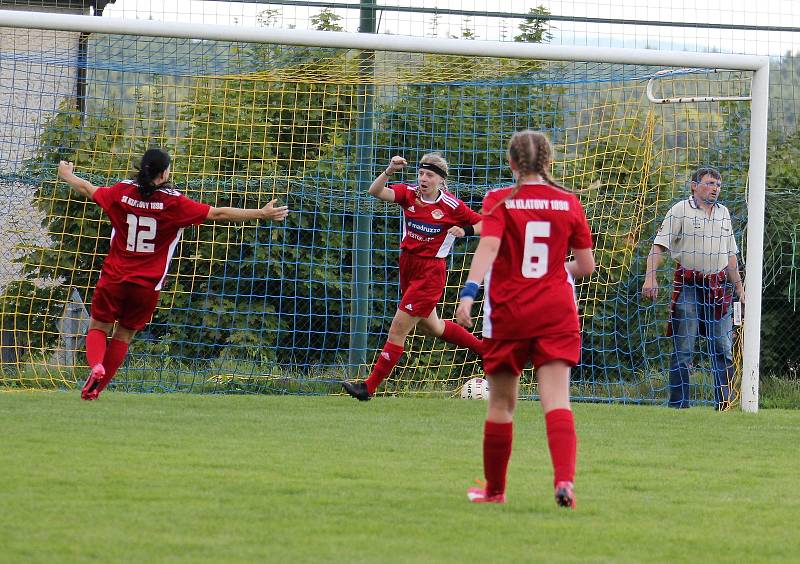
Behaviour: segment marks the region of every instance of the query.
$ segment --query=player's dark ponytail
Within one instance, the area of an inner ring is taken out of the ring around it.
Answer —
[[[166,151],[156,148],[146,150],[143,156],[140,163],[137,167],[138,171],[135,178],[140,194],[143,199],[149,198],[159,187],[153,181],[169,168],[171,161],[170,155]]]

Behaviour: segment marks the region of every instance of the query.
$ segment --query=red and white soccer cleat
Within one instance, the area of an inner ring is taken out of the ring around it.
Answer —
[[[467,495],[470,502],[475,503],[491,503],[504,504],[506,500],[504,493],[489,496],[484,488],[480,488],[472,487],[467,490]]]
[[[557,483],[555,487],[555,500],[558,506],[567,508],[574,509],[576,505],[575,497],[573,489],[575,485],[571,482],[563,481]]]
[[[88,377],[81,391],[81,399],[89,401],[97,399],[101,390],[101,384],[105,374],[105,370],[102,364],[97,364],[92,368]]]

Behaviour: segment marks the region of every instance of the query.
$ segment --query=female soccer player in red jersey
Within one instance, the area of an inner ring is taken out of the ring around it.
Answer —
[[[418,167],[418,185],[394,184],[387,188],[386,184],[392,174],[403,169],[408,163],[401,156],[394,156],[386,170],[375,179],[368,190],[369,194],[383,201],[396,203],[403,208],[403,233],[399,263],[402,298],[391,324],[386,342],[367,380],[363,382],[341,382],[349,395],[361,401],[367,401],[398,362],[404,350],[405,339],[416,325],[427,335],[439,337],[455,345],[467,348],[477,354],[481,354],[481,342],[462,327],[450,321],[442,320],[437,315],[436,306],[442,295],[446,282],[445,260],[455,239],[464,235],[480,233],[481,216],[472,210],[463,202],[445,190],[445,184],[448,173],[448,164],[439,153],[430,153],[423,156]]]
[[[185,227],[209,220],[234,222],[260,219],[281,221],[289,214],[286,206],[274,207],[275,199],[259,210],[227,207],[217,208],[186,198],[169,183],[170,155],[159,149],[149,149],[144,154],[135,180],[124,180],[110,187],[97,187],[75,175],[73,162],[60,161],[58,175],[77,192],[93,200],[102,207],[113,227],[110,247],[91,301],[91,317],[86,342],[86,353],[90,371],[81,393],[83,400],[95,400],[111,380],[127,354],[129,345],[137,331],[142,330],[152,317],[171,259]]]
[[[573,279],[591,274],[595,267],[590,230],[578,198],[554,181],[548,173],[552,158],[552,146],[542,133],[527,130],[513,134],[509,148],[509,162],[516,181],[516,185],[490,191],[484,199],[482,235],[456,313],[457,322],[472,327],[471,308],[483,278],[485,285],[483,328],[484,368],[490,383],[488,413],[484,429],[483,454],[486,488],[469,488],[468,497],[473,502],[503,503],[505,499],[506,473],[512,445],[513,415],[518,395],[519,377],[529,360],[535,368],[555,478],[555,496],[558,506],[575,507],[573,488],[577,442],[569,395],[570,368],[579,362],[581,343]],[[565,262],[571,250],[573,260]]]

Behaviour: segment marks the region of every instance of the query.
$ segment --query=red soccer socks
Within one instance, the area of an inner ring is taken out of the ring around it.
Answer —
[[[374,366],[369,376],[366,381],[367,390],[369,395],[373,395],[378,386],[388,377],[394,367],[398,362],[404,350],[403,346],[396,345],[387,341]]]
[[[469,349],[474,353],[480,356],[482,355],[482,346],[481,341],[463,327],[451,321],[444,320],[445,327],[441,338],[446,341],[460,347]]]
[[[573,415],[569,409],[554,409],[545,414],[545,420],[548,444],[554,471],[554,484],[565,482],[573,483],[576,463],[576,451],[577,439],[575,431]]]
[[[485,490],[486,497],[493,498],[499,496],[504,496],[506,484],[506,473],[512,449],[513,431],[513,422],[501,423],[486,421],[484,428],[483,450],[484,472],[487,483]]]
[[[106,347],[107,337],[106,333],[99,329],[90,329],[88,332],[85,340],[86,344],[86,356],[89,367],[92,368],[99,364],[102,364],[106,351]]]

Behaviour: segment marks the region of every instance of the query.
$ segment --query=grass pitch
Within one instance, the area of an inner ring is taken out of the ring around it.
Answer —
[[[675,411],[660,407],[575,404],[578,439],[577,511],[558,510],[553,501],[551,470],[539,403],[521,402],[517,413],[506,506],[468,504],[465,492],[482,473],[481,445],[485,403],[477,401],[379,398],[363,404],[344,397],[147,395],[108,393],[92,404],[80,401],[77,392],[0,392],[0,562],[534,562],[635,562],[796,561],[800,552],[800,471],[800,411],[762,410],[759,414],[719,413],[703,408]]]

